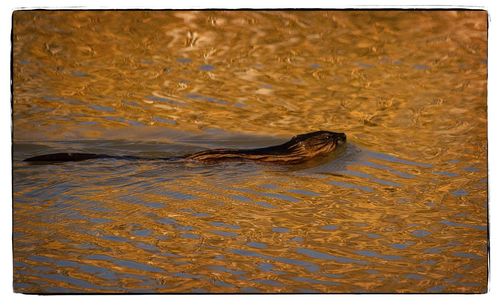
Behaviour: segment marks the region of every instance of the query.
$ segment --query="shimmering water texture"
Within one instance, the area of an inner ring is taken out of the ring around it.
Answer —
[[[14,198],[14,290],[27,293],[162,293],[239,292],[244,293],[285,292],[374,293],[391,292],[432,293],[484,293],[487,289],[487,162],[486,105],[487,15],[484,11],[98,11],[24,11],[14,13],[13,53]],[[346,132],[348,144],[333,160],[312,166],[289,166],[248,162],[204,163],[106,159],[33,166],[21,160],[37,155],[61,152],[80,152],[153,157],[175,156],[212,148],[254,148],[284,143],[293,135],[318,130]]]

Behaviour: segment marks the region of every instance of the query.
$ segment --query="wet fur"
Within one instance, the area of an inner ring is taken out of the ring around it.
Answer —
[[[248,160],[281,164],[294,164],[303,163],[316,158],[328,155],[333,152],[346,141],[346,135],[343,133],[337,133],[326,131],[318,131],[294,136],[290,141],[280,145],[254,149],[220,149],[208,150],[180,157],[166,158],[158,158],[154,160],[192,160],[202,162],[241,161]],[[131,156],[114,156],[103,154],[75,153],[57,153],[32,157],[24,160],[28,162],[39,163],[65,162],[107,158],[133,160],[146,160],[146,158]]]
[[[339,140],[345,142],[346,138],[344,133],[335,133],[324,131],[317,132],[296,136],[289,141],[283,144],[264,148],[243,150],[219,149],[204,151],[186,156],[186,159],[209,162],[215,162],[225,160],[251,160],[255,161],[288,164],[295,164],[305,162],[319,156],[324,156],[329,154],[335,150],[339,144]]]

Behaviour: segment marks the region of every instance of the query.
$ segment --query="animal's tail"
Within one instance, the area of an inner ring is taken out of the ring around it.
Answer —
[[[103,154],[81,153],[55,153],[53,154],[49,154],[31,157],[24,160],[26,162],[36,163],[65,162],[73,162],[94,159],[112,158],[115,159],[137,160],[143,158],[131,156],[114,156]]]

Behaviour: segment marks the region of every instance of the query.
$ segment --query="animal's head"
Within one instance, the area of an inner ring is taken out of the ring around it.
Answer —
[[[327,131],[318,131],[299,135],[295,136],[288,142],[286,144],[288,148],[293,150],[302,154],[306,154],[312,157],[319,155],[325,155],[330,153],[334,151],[341,146],[346,143],[346,135],[343,133],[339,133]]]

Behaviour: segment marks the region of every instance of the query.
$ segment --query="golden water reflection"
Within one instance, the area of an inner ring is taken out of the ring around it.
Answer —
[[[82,292],[486,292],[487,282],[487,215],[486,108],[487,14],[482,11],[19,11],[14,14],[13,52],[14,198],[14,282],[16,291],[41,293]],[[343,157],[315,168],[293,168],[240,163],[205,165],[111,160],[32,166],[20,161],[29,156],[60,151],[81,151],[98,153],[172,156],[214,147],[257,147],[279,143],[294,135],[320,129],[346,132],[349,144]]]

